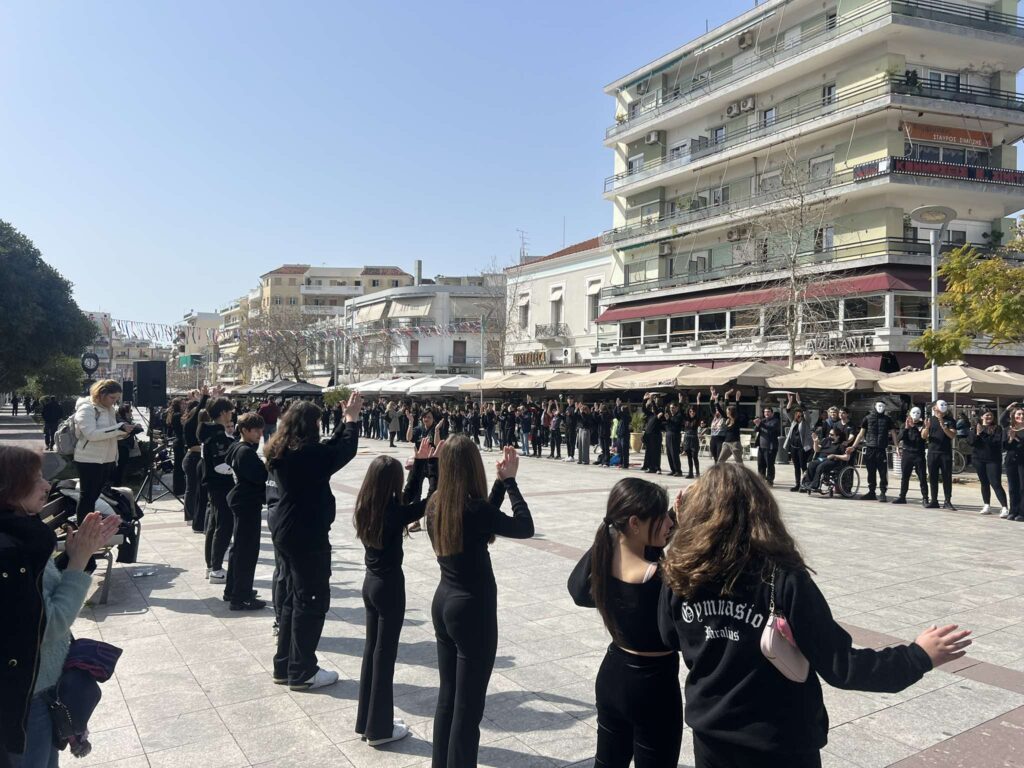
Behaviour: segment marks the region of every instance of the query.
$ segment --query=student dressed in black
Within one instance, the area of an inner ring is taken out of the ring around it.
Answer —
[[[863,441],[865,445],[865,465],[867,469],[868,492],[860,497],[864,500],[872,500],[887,501],[886,494],[888,483],[888,446],[897,440],[896,424],[885,412],[884,402],[875,402],[874,411],[863,418],[860,429],[853,442],[854,450]],[[879,493],[876,497],[876,481]],[[848,431],[846,437],[850,436]]]
[[[268,522],[281,567],[281,601],[280,626],[273,674],[276,683],[289,685],[292,690],[308,690],[337,682],[337,673],[319,669],[316,653],[330,599],[331,550],[329,532],[335,517],[336,503],[330,488],[330,478],[355,456],[358,444],[358,415],[362,399],[354,392],[345,408],[346,423],[325,442],[319,442],[319,410],[313,403],[297,402],[286,411],[270,444],[265,450],[269,469],[274,473],[280,498]]]
[[[774,485],[776,460],[781,432],[781,422],[779,417],[772,408],[764,408],[762,417],[755,420],[754,438],[758,447],[757,464],[759,473],[770,485]]]
[[[664,429],[664,415],[656,397],[651,397],[644,407],[645,419],[645,424],[643,436],[645,454],[642,470],[648,473],[661,473],[662,434]]]
[[[969,429],[968,438],[972,448],[971,462],[975,469],[980,482],[983,505],[982,514],[988,514],[992,495],[994,493],[1002,509],[1007,509],[1007,497],[1001,483],[1004,434],[1002,429],[996,422],[994,414],[986,412],[974,428]]]
[[[406,606],[405,581],[402,566],[404,557],[403,540],[408,526],[424,515],[428,499],[402,504],[399,499],[402,486],[402,465],[392,457],[382,456],[375,459],[368,470],[358,497],[353,520],[357,533],[364,546],[366,570],[362,590],[366,619],[366,637],[363,652],[355,730],[373,746],[393,741],[408,735],[408,729],[395,723],[393,701],[393,677]],[[436,480],[436,460],[429,458],[432,449],[429,442],[422,441],[411,470],[420,482],[424,476],[429,477],[432,494]]]
[[[226,427],[230,422],[233,405],[227,398],[219,397],[206,408],[212,421],[200,425],[198,432],[202,444],[203,476],[210,502],[207,514],[205,533],[205,553],[207,566],[210,570],[211,581],[226,581],[226,575],[223,570],[223,563],[231,538],[234,521],[227,497],[235,482],[228,460],[228,451],[235,439],[226,433]]]
[[[433,598],[431,614],[437,641],[440,684],[434,722],[432,768],[464,768],[477,765],[480,734],[479,725],[483,715],[486,693],[496,654],[497,642],[497,590],[487,546],[495,537],[530,538],[534,532],[533,518],[515,480],[519,460],[513,447],[506,448],[489,499],[481,498],[486,482],[478,450],[466,436],[455,436],[440,450],[438,465],[438,489],[428,505],[428,529],[441,571],[441,579]],[[506,492],[512,503],[512,517],[503,514],[499,508]]]
[[[901,482],[899,496],[894,500],[893,504],[905,504],[912,474],[916,472],[919,481],[922,497],[922,504],[927,506],[929,498],[929,492],[926,473],[925,454],[927,443],[921,435],[922,428],[921,413],[919,408],[913,407],[908,415],[903,427],[899,432],[897,438],[897,444],[900,450],[901,460]]]
[[[182,419],[182,432],[185,454],[182,464],[185,480],[185,519],[192,521],[192,531],[199,533],[205,532],[206,509],[208,501],[206,489],[201,477],[201,466],[202,462],[201,445],[198,435],[198,413],[206,408],[209,397],[205,387],[199,402],[193,401],[185,407]]]
[[[253,585],[255,569],[258,561],[262,524],[262,507],[266,498],[267,469],[257,452],[264,425],[263,418],[254,413],[247,413],[242,416],[237,426],[240,439],[228,447],[227,460],[237,481],[226,497],[233,518],[232,543],[229,551],[225,597],[230,603],[231,610],[258,610],[265,607],[265,601],[254,598]]]
[[[682,423],[682,449],[687,459],[688,471],[686,476],[689,480],[700,476],[700,464],[699,455],[700,447],[699,432],[701,423],[699,394],[698,392],[696,405],[688,408]]]
[[[578,422],[578,408],[573,397],[569,397],[564,412],[564,418],[567,456],[567,460],[574,460],[575,456]]]
[[[948,412],[948,406],[945,401],[939,400],[933,408],[933,414],[926,420],[922,434],[928,442],[927,459],[927,466],[930,488],[930,497],[929,508],[938,508],[938,490],[939,476],[941,473],[944,495],[943,508],[954,509],[951,502],[952,484],[952,440],[955,435],[955,421]]]
[[[648,561],[644,550],[651,549],[659,552],[666,542],[672,524],[665,490],[640,478],[629,478],[619,481],[610,493],[606,514],[595,536],[595,542],[569,576],[568,590],[577,606],[598,608],[612,638],[595,683],[598,727],[595,768],[627,768],[631,762],[638,768],[675,768],[678,762],[683,724],[682,698],[678,682],[679,656],[663,642],[658,629],[658,607],[662,584],[656,563]],[[618,567],[613,566],[617,549]]]
[[[673,402],[669,405],[668,412],[664,417],[665,447],[671,476],[682,477],[680,456],[681,448],[681,441],[685,418],[678,403]]]
[[[1005,518],[1017,522],[1024,522],[1024,422],[1024,418],[1018,418],[1021,409],[1017,407],[1007,411],[1007,420],[1005,425],[1003,446],[1009,493],[1009,508]]]

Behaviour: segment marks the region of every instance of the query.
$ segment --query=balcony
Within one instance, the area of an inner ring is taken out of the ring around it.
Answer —
[[[572,333],[567,323],[559,323],[537,324],[535,327],[534,337],[539,340],[562,340],[571,337]]]
[[[340,296],[351,297],[363,295],[363,287],[350,285],[302,285],[300,288],[300,295],[319,296]]]
[[[302,315],[327,316],[335,316],[344,314],[344,307],[340,306],[318,305],[302,305]]]
[[[772,258],[769,254],[768,258],[750,258],[711,270],[667,276],[604,288],[601,292],[601,301],[606,302],[625,295],[635,299],[637,295],[749,275],[765,275],[787,269],[790,262],[786,259]],[[930,256],[930,246],[927,241],[898,238],[884,238],[806,252],[797,256],[801,268],[824,264],[876,257],[897,256]],[[992,246],[987,244],[970,244],[981,253],[992,253]],[[941,251],[946,252],[961,246],[956,244],[944,244]]]
[[[686,86],[681,85],[670,89],[659,89],[642,97],[633,115],[606,129],[606,140],[616,139],[714,92],[773,68],[790,59],[822,47],[838,38],[847,36],[883,19],[902,17],[927,19],[1002,34],[1024,37],[1024,18],[1018,16],[941,0],[875,0],[848,14],[843,14],[832,24],[826,23],[802,33],[799,42],[795,43],[780,34],[776,44],[761,51],[758,57],[745,66],[698,78]]]
[[[391,356],[388,361],[392,365],[396,367],[425,366],[433,366],[434,362],[434,355],[411,355],[409,356]]]
[[[1011,169],[919,161],[900,157],[884,157],[823,178],[799,180],[789,187],[771,187],[749,195],[710,205],[702,205],[696,200],[692,201],[689,208],[672,210],[657,217],[652,216],[640,222],[606,231],[601,236],[601,244],[613,244],[633,240],[638,244],[646,239],[674,237],[683,234],[677,228],[725,215],[747,211],[747,219],[757,214],[756,208],[766,212],[769,206],[775,209],[789,207],[797,200],[810,205],[829,195],[848,190],[859,183],[890,176],[909,176],[979,183],[987,183],[1024,189],[1024,172]],[[729,186],[752,182],[752,177],[730,180]]]
[[[715,155],[791,129],[800,129],[824,118],[844,119],[844,113],[873,99],[894,94],[928,98],[959,103],[967,103],[1015,111],[1024,113],[1024,94],[977,86],[960,85],[955,87],[908,75],[891,75],[879,82],[869,83],[844,92],[841,98],[805,105],[788,113],[779,115],[767,126],[757,125],[734,129],[727,132],[722,140],[712,144],[703,136],[692,139],[689,146],[683,151],[652,160],[637,168],[605,178],[604,193],[611,193]]]
[[[451,367],[459,367],[478,368],[480,365],[481,359],[479,356],[451,355],[448,358],[448,365]]]

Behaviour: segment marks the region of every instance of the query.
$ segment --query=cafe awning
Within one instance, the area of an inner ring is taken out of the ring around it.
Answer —
[[[381,302],[359,307],[356,311],[354,318],[356,324],[360,324],[374,322],[383,318],[387,304],[386,300]]]
[[[429,315],[431,310],[432,302],[430,297],[413,297],[409,298],[392,298],[390,302],[390,307],[387,314],[389,318],[412,318],[425,317]]]

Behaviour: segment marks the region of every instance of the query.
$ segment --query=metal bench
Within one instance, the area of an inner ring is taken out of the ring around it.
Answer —
[[[62,496],[46,504],[40,512],[40,519],[57,534],[58,538],[56,552],[61,553],[65,552],[66,536],[64,529],[64,525],[71,525],[74,512],[74,507],[68,498]],[[99,604],[103,605],[107,604],[114,560],[113,548],[124,542],[124,536],[117,534],[112,537],[108,543],[95,552],[93,556],[106,561],[106,565],[103,584],[100,593]]]

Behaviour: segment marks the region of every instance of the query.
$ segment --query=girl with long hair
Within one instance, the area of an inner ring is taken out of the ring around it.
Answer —
[[[165,413],[164,420],[167,435],[171,442],[174,465],[172,477],[172,488],[175,495],[180,496],[185,493],[186,481],[183,464],[186,453],[183,432],[182,419],[185,402],[183,398],[178,397],[171,400]],[[191,518],[186,515],[185,521],[190,522]]]
[[[434,722],[432,768],[462,768],[476,765],[485,699],[497,649],[497,590],[487,546],[498,536],[523,539],[533,537],[534,521],[516,482],[519,459],[515,446],[505,447],[502,459],[496,463],[497,479],[487,497],[486,477],[479,450],[466,435],[455,435],[438,452],[438,488],[427,504],[427,528],[442,574],[432,602],[432,619],[437,641],[440,684]],[[503,514],[499,508],[507,492],[512,504],[512,517]]]
[[[182,439],[185,453],[182,466],[185,477],[185,490],[184,515],[186,520],[191,520],[193,532],[202,533],[205,529],[205,523],[207,499],[205,486],[201,479],[201,444],[198,436],[199,416],[200,412],[205,413],[205,407],[209,398],[209,389],[205,386],[200,390],[193,391],[192,398],[183,408],[180,424]]]
[[[991,513],[990,501],[993,492],[1001,506],[1001,517],[1009,517],[1009,510],[1006,494],[1001,483],[1003,430],[998,424],[994,410],[985,410],[977,423],[969,432],[969,441],[972,446],[971,462],[977,473],[981,487],[983,504],[980,514],[987,515]]]
[[[345,425],[324,442],[319,442],[320,408],[308,401],[295,402],[284,413],[264,452],[270,474],[279,494],[279,499],[268,522],[280,567],[279,595],[280,607],[278,640],[273,672],[274,683],[288,685],[293,691],[304,691],[337,683],[339,673],[318,667],[316,653],[330,599],[331,549],[329,533],[335,517],[336,503],[330,488],[330,478],[355,456],[358,444],[358,420],[362,401],[358,392],[353,392],[345,406]]]
[[[722,462],[709,470],[689,488],[678,513],[677,528],[662,560],[664,587],[659,606],[661,637],[668,646],[681,651],[689,672],[685,682],[686,720],[693,730],[696,767],[726,766],[802,768],[821,765],[820,750],[827,742],[828,722],[818,676],[838,688],[896,693],[918,681],[927,671],[963,656],[971,641],[953,625],[925,630],[914,643],[877,650],[853,648],[850,635],[836,622],[784,522],[773,495],[763,478],[741,466]],[[763,655],[760,644],[767,623],[778,636],[776,642],[792,642],[809,663],[801,681],[798,664],[787,665],[787,676]]]
[[[1016,407],[1009,414],[1009,419],[1004,434],[1003,446],[1009,491],[1009,507],[1006,515],[1000,516],[1013,521],[1024,522],[1024,408]]]
[[[408,526],[425,515],[427,500],[411,502],[403,497],[403,471],[401,463],[393,457],[384,455],[374,459],[368,468],[356,500],[353,521],[357,536],[364,546],[366,572],[361,590],[366,614],[366,634],[359,685],[359,696],[355,730],[373,747],[402,739],[410,733],[405,723],[394,720],[393,697],[393,678],[406,602],[403,562],[403,539],[408,533]],[[415,454],[411,474],[421,479],[425,474],[433,483],[436,478],[436,461],[429,461],[436,450],[428,440],[422,440]]]
[[[116,466],[118,454],[118,441],[125,439],[136,432],[134,425],[117,422],[115,407],[123,388],[115,381],[107,379],[95,382],[91,387],[89,394],[76,400],[74,422],[77,439],[74,455],[74,461],[79,477],[79,495],[76,516],[80,524],[86,515],[95,510],[95,504],[103,489],[109,482]]]
[[[678,764],[683,724],[682,700],[678,683],[679,657],[661,638],[658,625],[658,606],[662,585],[657,563],[647,559],[646,551],[664,548],[673,524],[665,488],[638,478],[626,478],[616,483],[609,495],[605,516],[597,530],[593,545],[569,576],[568,589],[576,605],[597,608],[612,639],[598,673],[595,685],[598,725],[595,765],[601,768],[627,768],[632,760],[639,766],[673,768]]]
[[[688,407],[683,422],[682,449],[687,459],[688,472],[686,478],[691,479],[700,477],[699,451],[700,451],[699,431],[702,420],[700,414],[700,392],[696,396],[696,404]]]

